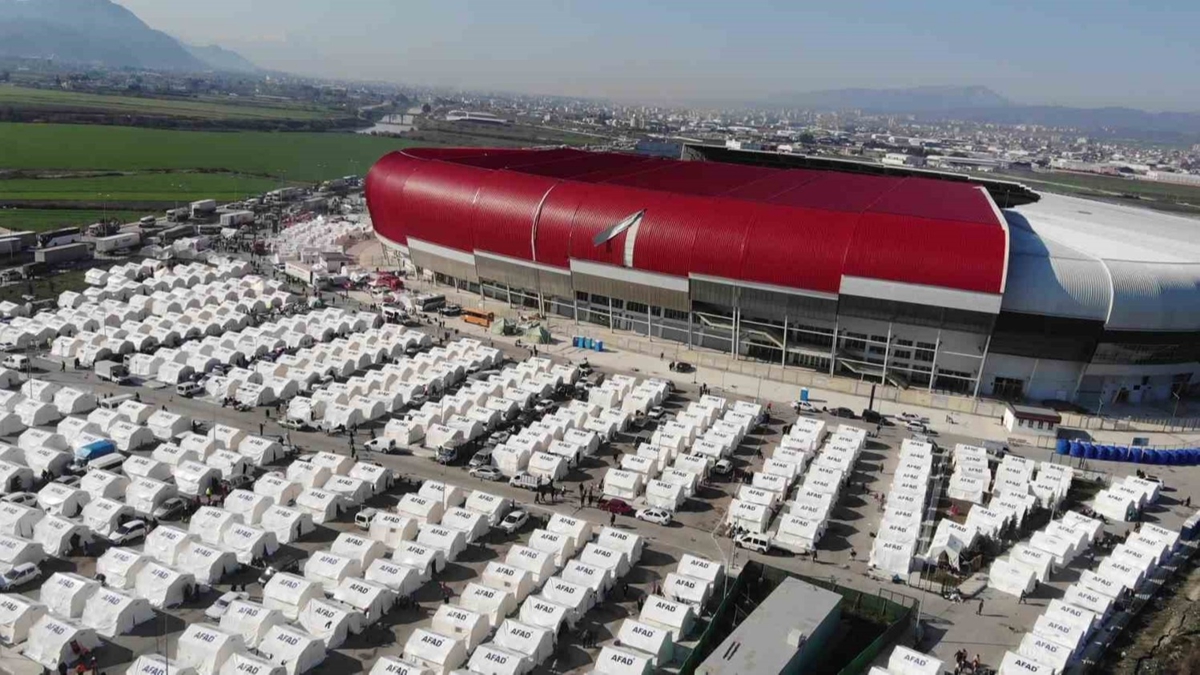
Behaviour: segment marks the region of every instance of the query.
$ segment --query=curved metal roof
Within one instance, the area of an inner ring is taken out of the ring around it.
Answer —
[[[1107,269],[1101,261],[1068,246],[1044,239],[1036,235],[1023,215],[1010,210],[1004,213],[1008,222],[1011,242],[1008,281],[1001,308],[1005,311],[1105,322],[1108,318],[1111,302],[1111,285]]]
[[[596,246],[590,238],[633,213],[645,211],[630,249],[634,269],[684,277],[691,273],[837,294],[845,276],[996,296],[1004,291],[1008,242],[1006,226],[986,192],[976,186],[918,178],[859,175],[835,172],[699,163],[562,149],[546,150],[423,149],[391,153],[374,165],[367,179],[367,199],[375,227],[386,239],[404,244],[410,237],[465,252],[479,250],[567,269],[572,258],[621,266],[626,263],[626,232]]]

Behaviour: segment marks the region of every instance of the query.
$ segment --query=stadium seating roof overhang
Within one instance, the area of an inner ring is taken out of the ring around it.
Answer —
[[[406,246],[412,239],[465,253],[483,252],[530,264],[566,270],[576,261],[681,278],[693,277],[769,286],[796,293],[831,296],[842,293],[996,313],[1007,281],[1008,227],[983,187],[920,178],[876,176],[801,169],[786,170],[708,162],[686,162],[630,155],[573,150],[445,149],[422,148],[388,154],[374,166],[367,178],[367,199],[376,231],[388,240]],[[597,245],[594,236],[638,211],[645,212],[637,225]]]

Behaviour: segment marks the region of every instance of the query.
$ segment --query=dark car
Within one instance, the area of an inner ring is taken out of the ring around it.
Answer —
[[[619,498],[610,498],[608,499],[602,499],[599,505],[602,510],[619,515],[626,515],[630,516],[634,515],[636,511],[630,504]]]
[[[681,362],[674,362],[671,367],[674,372],[683,373],[688,373],[694,371],[694,366],[690,363],[679,361]]]
[[[835,417],[855,419],[856,415],[852,409],[844,407],[838,407],[830,410],[830,414]]]
[[[439,313],[444,316],[453,317],[458,316],[462,314],[462,307],[455,304],[448,304],[439,310]]]

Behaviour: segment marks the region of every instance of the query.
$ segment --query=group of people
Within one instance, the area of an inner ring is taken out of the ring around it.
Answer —
[[[956,664],[955,671],[955,675],[960,675],[968,670],[974,674],[979,672],[981,664],[981,656],[977,653],[972,660],[966,649],[956,650],[955,657]]]

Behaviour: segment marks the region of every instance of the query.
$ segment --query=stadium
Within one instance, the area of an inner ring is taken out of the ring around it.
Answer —
[[[685,145],[682,160],[568,149],[411,149],[386,155],[370,170],[366,186],[369,209],[378,238],[440,284],[573,319],[760,360],[900,386],[1016,400],[1059,400],[1091,406],[1168,400],[1193,390],[1200,361],[1200,240],[1191,219],[1103,202],[1035,193],[1015,183],[834,160]]]

